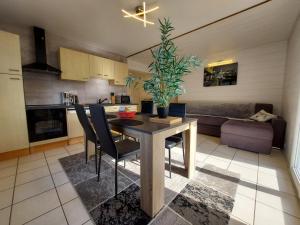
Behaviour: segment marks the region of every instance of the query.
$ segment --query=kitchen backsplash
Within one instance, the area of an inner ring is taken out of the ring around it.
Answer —
[[[125,91],[125,87],[114,86],[110,86],[107,80],[96,79],[92,79],[87,82],[83,82],[60,80],[59,76],[40,73],[35,73],[23,72],[25,98],[26,104],[60,104],[61,100],[60,93],[66,91],[73,91],[78,94],[79,100],[82,103],[94,103],[99,98],[110,97],[110,92],[114,92],[119,95]],[[91,43],[82,43],[62,37],[46,31],[46,36],[47,58],[48,63],[54,67],[58,67],[58,51],[59,47],[64,47],[82,51],[119,61],[126,62],[126,58],[122,56],[103,50],[104,49]],[[34,45],[34,37],[32,27],[20,25],[0,24],[0,29],[20,35],[21,49],[21,56],[23,65],[35,62]]]
[[[109,98],[111,92],[115,92],[116,94],[120,94],[125,91],[125,87],[117,86],[110,86],[107,80],[96,79],[92,79],[86,82],[71,81],[59,80],[59,77],[54,75],[48,74],[38,74],[34,73],[24,72],[23,75],[24,80],[24,84],[25,100],[27,105],[46,104],[61,104],[61,92],[67,91],[71,91],[77,94],[79,99],[79,103],[96,103],[99,98]]]

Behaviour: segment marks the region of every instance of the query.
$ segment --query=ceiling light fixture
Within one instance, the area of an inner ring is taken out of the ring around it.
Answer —
[[[136,13],[134,14],[130,13],[123,9],[121,11],[125,14],[124,17],[127,18],[133,18],[139,21],[143,22],[145,28],[148,25],[146,24],[154,25],[154,23],[150,21],[147,20],[147,14],[156,10],[160,8],[157,6],[153,8],[146,10],[146,4],[144,1],[142,6],[137,6],[136,9]]]

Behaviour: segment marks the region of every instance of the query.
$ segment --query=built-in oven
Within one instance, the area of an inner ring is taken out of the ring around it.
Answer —
[[[42,141],[50,139],[58,138],[67,136],[67,130],[66,107],[55,107],[37,106],[27,107],[26,113],[27,115],[27,120],[29,139],[29,143],[35,142]]]

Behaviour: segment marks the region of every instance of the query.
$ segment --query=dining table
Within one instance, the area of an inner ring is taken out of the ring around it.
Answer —
[[[195,171],[195,159],[197,140],[197,120],[194,118],[182,117],[182,121],[175,124],[164,124],[150,121],[151,115],[141,114],[137,114],[134,118],[126,119],[119,118],[118,116],[110,116],[108,122],[112,130],[119,132],[127,136],[132,137],[139,141],[141,153],[140,158],[140,196],[141,208],[146,214],[152,218],[164,207],[165,181],[165,139],[170,136],[180,133],[183,133],[183,138],[185,147],[184,162],[184,175],[188,178],[192,178]],[[89,154],[94,154],[94,148],[93,143],[88,143],[88,150]]]

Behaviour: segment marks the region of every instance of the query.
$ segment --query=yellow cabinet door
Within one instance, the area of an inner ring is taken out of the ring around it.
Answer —
[[[91,55],[89,55],[89,65],[90,77],[104,78],[103,73],[103,58],[97,56]]]
[[[62,71],[61,75],[61,79],[68,80],[87,81],[89,78],[90,71],[89,70],[90,65],[89,64],[89,56],[88,54],[73,50],[64,48],[60,48],[59,52],[60,64],[61,71]]]
[[[69,140],[71,138],[81,137],[84,136],[84,132],[82,127],[80,123],[75,110],[68,110],[67,113],[67,120],[68,136]]]
[[[20,43],[18,35],[2,31],[0,31],[0,74],[22,75],[21,62]]]
[[[22,76],[18,75],[0,75],[0,105],[1,103],[0,112],[0,153],[4,152],[27,148],[29,147],[28,135],[27,126],[25,106],[24,97]]]
[[[124,85],[126,84],[125,80],[128,75],[128,65],[125,63],[118,62],[114,62],[114,79],[113,83],[116,85]]]
[[[108,80],[114,79],[114,61],[109,59],[103,58],[102,57],[103,67],[103,75],[104,79],[110,79]]]

